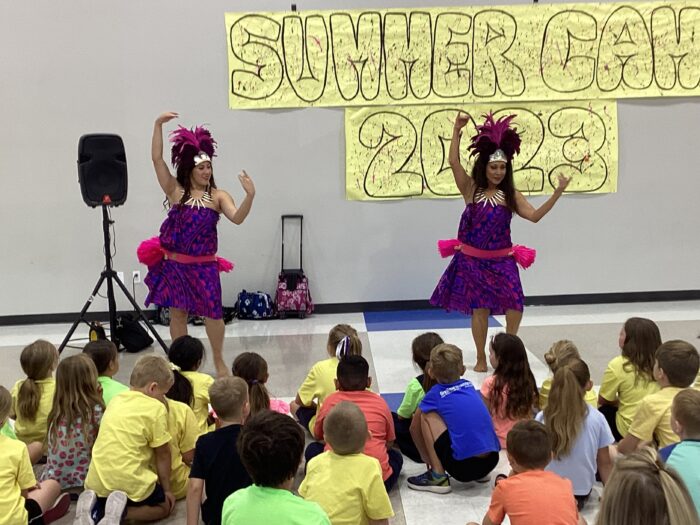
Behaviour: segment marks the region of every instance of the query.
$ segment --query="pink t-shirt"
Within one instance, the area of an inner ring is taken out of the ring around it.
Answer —
[[[371,437],[365,443],[364,454],[374,457],[381,463],[383,481],[392,475],[392,469],[388,461],[387,443],[396,439],[393,421],[390,410],[386,402],[379,394],[366,390],[361,391],[337,391],[326,398],[318,414],[313,432],[318,438],[323,439],[323,421],[333,407],[342,401],[348,401],[357,405],[364,414]],[[331,448],[326,444],[326,451]]]
[[[482,395],[489,403],[487,403],[490,412],[497,437],[502,448],[506,450],[506,438],[508,433],[512,428],[520,419],[511,419],[503,416],[505,406],[508,394],[508,387],[506,386],[502,391],[500,406],[494,407],[490,405],[490,399],[495,381],[495,376],[491,375],[484,380],[480,391]]]

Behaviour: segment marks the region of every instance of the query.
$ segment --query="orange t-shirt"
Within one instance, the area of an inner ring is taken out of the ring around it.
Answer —
[[[578,521],[578,512],[571,482],[551,472],[540,470],[530,470],[513,475],[499,482],[493,492],[491,501],[487,514],[490,520],[495,524],[501,524],[507,514],[512,525],[540,525],[545,523],[549,525],[576,525]]]
[[[361,391],[338,391],[328,396],[323,403],[319,412],[315,423],[314,434],[323,440],[323,423],[325,418],[334,406],[342,401],[348,401],[357,405],[364,414],[371,437],[366,442],[363,453],[379,460],[382,470],[382,477],[384,481],[392,475],[392,469],[389,463],[387,448],[387,443],[396,439],[393,421],[390,410],[386,402],[379,394],[366,390]],[[326,451],[331,448],[326,444]]]

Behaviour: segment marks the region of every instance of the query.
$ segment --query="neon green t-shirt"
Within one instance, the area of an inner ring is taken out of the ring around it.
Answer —
[[[224,502],[222,510],[222,525],[244,525],[268,523],[278,525],[332,525],[326,514],[317,503],[305,500],[287,490],[275,488],[252,485],[246,488],[241,489],[228,496]]]

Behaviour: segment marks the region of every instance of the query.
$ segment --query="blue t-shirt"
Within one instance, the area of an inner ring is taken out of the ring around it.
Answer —
[[[446,424],[450,436],[453,456],[456,461],[487,453],[501,450],[493,425],[491,417],[479,393],[470,381],[464,379],[460,379],[454,383],[434,385],[426,394],[419,406],[422,412],[437,412]]]
[[[688,439],[675,444],[663,448],[658,452],[668,466],[676,470],[685,483],[693,500],[696,510],[700,515],[700,440]]]
[[[596,409],[588,404],[588,411],[580,431],[568,455],[559,459],[553,459],[545,469],[568,479],[572,482],[574,496],[587,496],[591,491],[594,483],[597,470],[597,455],[599,450],[614,443],[614,438],[605,417]],[[540,411],[534,419],[545,424],[544,412]]]

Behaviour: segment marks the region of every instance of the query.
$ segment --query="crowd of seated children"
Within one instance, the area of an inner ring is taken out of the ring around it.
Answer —
[[[655,352],[661,344],[660,332],[656,324],[649,319],[634,317],[627,320],[621,329],[618,342],[621,353],[609,362],[605,371],[599,391],[598,408],[605,416],[617,442],[622,440],[627,434],[640,402],[647,395],[656,392],[659,388],[654,379],[653,369]]]
[[[653,367],[654,378],[658,385],[659,390],[644,397],[640,402],[627,434],[618,445],[618,451],[623,454],[631,453],[642,444],[648,442],[653,443],[659,447],[664,447],[678,441],[678,437],[671,428],[671,408],[675,395],[683,389],[692,385],[696,378],[700,364],[700,358],[694,346],[684,341],[678,340],[671,340],[660,345],[655,354],[655,361]]]
[[[323,432],[330,449],[308,461],[305,477],[299,488],[299,494],[306,499],[317,502],[327,514],[333,525],[388,525],[388,518],[394,514],[382,477],[382,469],[377,459],[364,454],[365,444],[370,436],[364,414],[356,404],[348,401],[342,401],[333,406],[323,420]]]
[[[295,399],[290,405],[290,410],[303,426],[313,434],[317,413],[327,396],[336,391],[335,380],[339,359],[345,356],[362,354],[362,344],[354,328],[346,324],[338,324],[331,329],[327,340],[326,349],[329,357],[314,364],[299,389]]]
[[[248,487],[252,482],[242,463],[236,448],[236,444],[243,425],[250,413],[247,384],[240,377],[224,377],[216,380],[208,390],[212,407],[217,416],[216,421],[216,430],[203,435],[197,440],[190,474],[187,498],[187,525],[195,525],[199,524],[200,508],[202,521],[208,525],[219,525],[221,521],[221,513],[225,499],[239,489]],[[202,502],[205,492],[207,498]]]
[[[539,402],[536,382],[530,368],[526,350],[522,340],[515,335],[501,332],[492,337],[489,347],[489,361],[494,370],[494,374],[486,378],[481,387],[481,393],[492,417],[494,428],[498,437],[501,448],[506,448],[506,437],[509,431],[518,420],[531,419],[536,412]]]
[[[266,384],[269,378],[268,369],[268,365],[264,358],[259,354],[254,352],[243,352],[234,359],[232,370],[233,375],[241,378],[248,384],[249,392],[250,413],[254,414],[262,410],[272,410],[284,414],[290,414],[290,408],[288,403],[282,400],[271,397],[266,387]]]
[[[410,429],[413,416],[420,402],[435,382],[427,371],[431,349],[445,341],[435,332],[426,332],[413,339],[411,347],[413,363],[421,370],[421,374],[410,380],[407,386],[400,405],[396,412],[391,412],[395,428],[396,442],[403,455],[418,463],[422,462],[420,455],[411,436]]]
[[[398,479],[403,463],[403,455],[397,450],[390,447],[395,439],[393,421],[390,410],[386,402],[380,395],[369,390],[371,383],[368,364],[364,357],[357,355],[350,355],[340,359],[337,369],[337,391],[327,396],[317,416],[313,430],[314,438],[324,440],[323,422],[330,410],[338,403],[348,401],[357,405],[364,415],[370,434],[364,448],[364,453],[377,459],[381,466],[384,483],[387,491],[391,490]],[[325,449],[323,443],[310,443],[305,454],[307,462]]]
[[[437,383],[425,395],[413,417],[411,431],[414,441],[428,469],[424,474],[407,478],[409,488],[443,494],[451,491],[448,474],[456,480],[464,482],[486,478],[498,463],[500,446],[488,410],[471,382],[461,377],[465,371],[461,349],[453,345],[441,344],[432,349],[427,371]]]
[[[545,426],[537,421],[525,420],[515,424],[507,435],[507,455],[512,471],[510,476],[498,481],[493,491],[489,508],[483,520],[483,525],[501,524],[507,515],[512,525],[523,525],[537,523],[552,525],[575,525],[586,522],[579,516],[570,481],[550,471],[545,470],[552,457],[552,442]]]

